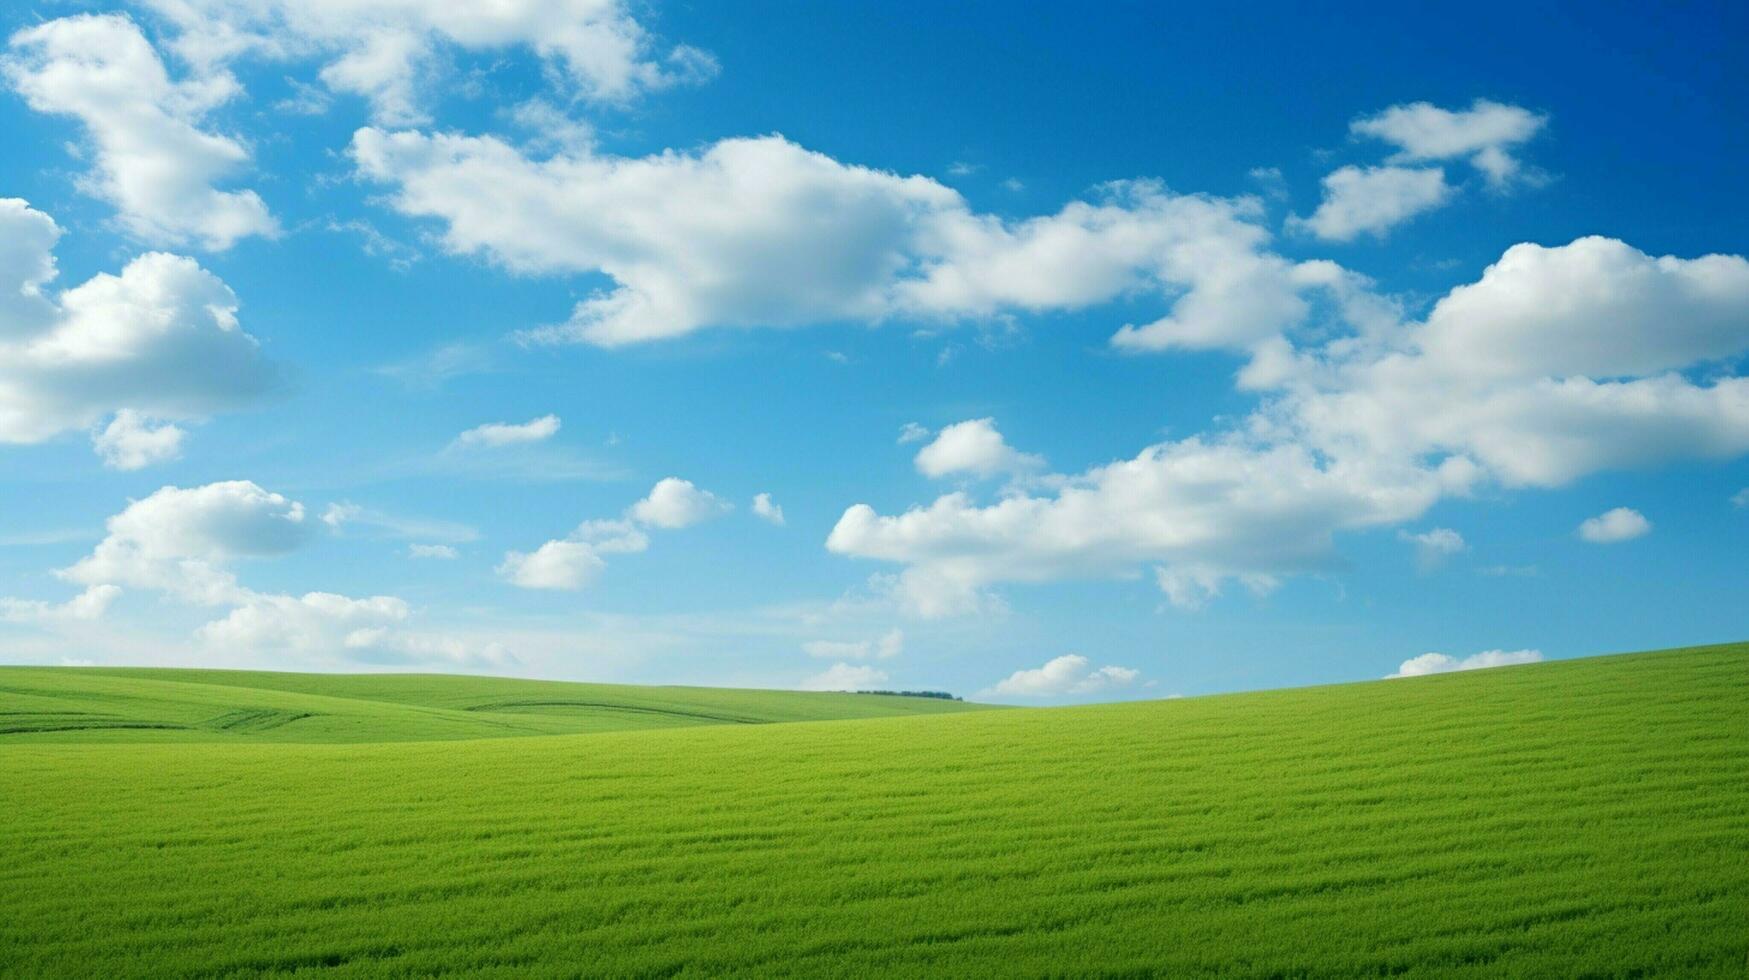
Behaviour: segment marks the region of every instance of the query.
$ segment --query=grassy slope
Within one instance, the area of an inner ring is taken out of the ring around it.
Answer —
[[[335,675],[203,670],[0,667],[0,745],[41,741],[208,741],[359,742],[464,739],[743,723],[841,719],[976,710],[986,706],[924,698],[751,690],[587,684],[447,675]]]
[[[507,976],[621,973],[1020,973],[1113,971],[1331,976],[1416,972],[1469,976],[1685,974],[1743,977],[1749,945],[1749,645],[1528,666],[1402,681],[1162,702],[806,724],[394,745],[0,745],[0,972],[22,976],[279,972],[321,966],[340,976],[468,970]]]

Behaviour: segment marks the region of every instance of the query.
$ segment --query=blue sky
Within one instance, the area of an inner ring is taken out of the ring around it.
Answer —
[[[521,0],[487,15],[414,0],[47,3],[7,15],[0,133],[0,661],[479,671],[626,682],[935,689],[1021,702],[1164,697],[1743,638],[1749,581],[1749,268],[1744,11],[1728,4],[1657,17],[1592,5],[1366,11],[1016,8],[1010,5],[624,5],[608,0]]]

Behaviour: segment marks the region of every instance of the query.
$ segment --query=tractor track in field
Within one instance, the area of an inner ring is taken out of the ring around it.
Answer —
[[[238,709],[218,716],[203,723],[201,727],[230,732],[245,733],[254,733],[272,730],[297,721],[317,716],[316,712],[303,712],[274,709]]]

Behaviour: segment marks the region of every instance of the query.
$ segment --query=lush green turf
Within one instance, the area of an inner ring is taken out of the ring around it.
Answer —
[[[644,687],[439,675],[335,675],[203,670],[0,667],[0,746],[20,741],[210,741],[355,742],[462,739],[729,724],[858,718],[978,710],[986,706],[930,698],[679,687]]]
[[[1124,705],[437,743],[94,745],[0,742],[0,971],[13,975],[251,975],[322,969],[336,975],[848,974],[1220,973],[1255,976],[1744,976],[1749,960],[1749,645],[1547,664],[1339,687]]]

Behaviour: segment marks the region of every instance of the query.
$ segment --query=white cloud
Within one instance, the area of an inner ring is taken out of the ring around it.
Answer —
[[[408,545],[408,556],[417,559],[454,560],[459,557],[458,550],[449,545],[412,543]]]
[[[906,444],[928,440],[932,435],[932,430],[916,422],[907,422],[901,429],[900,434],[897,439],[898,444]]]
[[[1421,102],[1393,106],[1375,115],[1354,120],[1350,131],[1357,135],[1373,137],[1399,147],[1393,161],[1409,162],[1466,158],[1496,186],[1503,185],[1520,173],[1520,163],[1507,151],[1532,138],[1546,125],[1548,117],[1517,107],[1478,98],[1468,110],[1452,111]]]
[[[163,593],[194,605],[229,607],[228,612],[198,629],[195,636],[207,646],[229,655],[291,650],[356,662],[402,663],[435,662],[475,665],[514,663],[514,658],[500,645],[405,629],[412,610],[396,596],[351,597],[325,592],[308,592],[301,596],[258,592],[241,585],[231,568],[237,561],[285,555],[310,539],[312,530],[302,505],[247,481],[231,481],[190,488],[164,487],[107,520],[107,534],[88,556],[55,574],[86,587],[83,593],[57,607],[41,601],[0,598],[0,618],[50,624],[101,618],[124,586]]]
[[[645,498],[634,504],[627,515],[640,523],[664,529],[679,529],[705,521],[728,511],[731,506],[709,492],[698,488],[689,481],[669,476],[659,481]]]
[[[872,666],[837,663],[821,673],[810,676],[800,683],[799,689],[807,691],[856,691],[878,687],[888,681],[888,674]]]
[[[521,659],[497,639],[477,640],[465,636],[379,627],[366,627],[349,632],[342,641],[346,659],[367,663],[399,665],[435,663],[467,668],[500,670],[521,664]]]
[[[1225,199],[1172,193],[1152,181],[1126,181],[1102,185],[1092,201],[1073,201],[1055,213],[1012,222],[968,211],[961,201],[933,216],[916,248],[923,261],[919,275],[903,277],[895,287],[898,310],[921,315],[986,317],[1012,311],[1034,312],[1085,308],[1126,294],[1148,292],[1174,299],[1169,314],[1154,323],[1124,331],[1115,339],[1122,347],[1220,346],[1235,336],[1267,335],[1305,312],[1292,293],[1290,263],[1261,251],[1270,235],[1258,222],[1264,213],[1254,198]]]
[[[1265,592],[1277,575],[1323,567],[1330,561],[1333,531],[1402,522],[1420,515],[1459,474],[1365,461],[1326,463],[1295,445],[1262,446],[1235,439],[1212,443],[1193,438],[1149,447],[1133,459],[1114,462],[1079,475],[1052,479],[1061,488],[1053,495],[1012,493],[995,503],[980,507],[966,493],[953,493],[897,516],[882,516],[863,503],[846,510],[826,544],[835,553],[904,564],[895,592],[906,612],[930,618],[980,608],[985,587],[999,582],[1038,582],[1070,577],[1127,575],[1141,563],[1167,566],[1159,584],[1176,603],[1195,606],[1229,576]]]
[[[465,448],[474,447],[497,447],[538,442],[548,439],[560,431],[561,419],[552,413],[520,424],[502,423],[488,423],[466,430],[455,438],[454,445]]]
[[[1618,507],[1586,520],[1579,525],[1576,532],[1581,539],[1590,543],[1603,544],[1622,542],[1644,536],[1652,530],[1653,524],[1638,511],[1624,507]]]
[[[624,520],[586,520],[565,539],[550,540],[531,553],[509,551],[497,571],[500,576],[523,589],[574,590],[590,586],[607,565],[602,555],[636,553],[646,550],[650,541],[643,527],[671,530],[684,528],[726,512],[730,505],[686,480],[670,477],[656,483],[649,495],[626,509]]]
[[[1749,349],[1749,261],[1734,255],[1708,255],[1693,259],[1650,256],[1616,239],[1590,236],[1556,248],[1527,243],[1512,246],[1473,283],[1455,288],[1434,307],[1418,340],[1428,357],[1472,375],[1494,378],[1586,375],[1596,377],[1643,376],[1734,356]]]
[[[702,81],[716,74],[716,62],[705,52],[683,45],[662,50],[621,0],[498,0],[489,4],[447,2],[443,0],[141,0],[175,28],[174,51],[209,74],[244,56],[291,61],[314,58],[324,62],[319,78],[331,90],[365,97],[377,119],[404,123],[424,119],[424,104],[440,80],[447,48],[486,53],[525,46],[545,61],[547,79],[558,84],[563,95],[603,103],[625,103],[643,92]]]
[[[15,623],[50,623],[70,621],[88,621],[102,618],[109,607],[122,591],[119,587],[109,584],[96,584],[63,603],[53,604],[39,600],[29,600],[0,596],[0,621]]]
[[[1425,532],[1415,533],[1399,530],[1398,539],[1414,545],[1418,564],[1423,571],[1430,571],[1437,568],[1452,556],[1468,550],[1468,545],[1457,531],[1447,528],[1434,528]]]
[[[537,162],[497,139],[360,129],[351,150],[364,176],[394,184],[393,203],[402,213],[445,220],[444,244],[454,253],[488,255],[516,272],[606,272],[618,285],[579,304],[568,324],[539,335],[541,339],[586,341],[609,346],[678,335],[709,326],[783,326],[833,320],[878,318],[886,309],[888,284],[911,261],[906,251],[918,221],[933,210],[960,206],[957,193],[932,181],[849,167],[776,137],[726,140],[695,156],[672,153],[634,160],[572,150]]]
[[[1408,677],[1540,662],[1544,658],[1539,650],[1525,649],[1516,651],[1491,650],[1460,659],[1437,653],[1426,653],[1405,661],[1399,667],[1397,672],[1389,676],[1393,678]]]
[[[615,286],[578,304],[568,323],[531,333],[532,340],[617,345],[677,336],[710,327],[784,327],[845,320],[872,323],[895,317],[949,320],[993,317],[1016,311],[1079,309],[1132,293],[1150,293],[1170,311],[1152,323],[1122,331],[1115,342],[1132,349],[1240,345],[1297,322],[1306,312],[1293,264],[1261,250],[1269,238],[1258,201],[1172,194],[1151,181],[1120,182],[1100,187],[1094,201],[1073,201],[1058,212],[1015,222],[971,211],[957,192],[926,177],[907,177],[842,163],[776,136],[722,140],[697,153],[625,158],[575,147],[538,160],[495,138],[365,129],[355,134],[351,152],[362,176],[392,185],[391,204],[403,214],[441,219],[444,245],[453,253],[486,256],[518,273],[605,273]]]
[[[573,539],[590,543],[600,554],[626,554],[642,552],[648,548],[648,536],[632,522],[624,520],[590,520],[582,522],[573,533]]]
[[[587,542],[567,540],[550,540],[531,553],[508,552],[497,573],[513,584],[525,589],[576,590],[593,583],[605,566],[593,546]]]
[[[1279,586],[1279,577],[1272,573],[1225,570],[1216,566],[1189,564],[1156,566],[1154,570],[1156,584],[1172,605],[1181,609],[1198,610],[1220,595],[1227,579],[1231,578],[1243,585],[1254,595],[1260,597],[1267,596]]]
[[[1749,507],[1749,487],[1746,487],[1735,494],[1731,499],[1733,505],[1740,508]]]
[[[1045,463],[1042,457],[1018,452],[1007,444],[991,417],[956,423],[943,428],[930,443],[922,448],[915,457],[915,464],[920,473],[933,478],[962,473],[985,477],[1003,474],[1017,474],[1041,468]]]
[[[238,328],[236,297],[224,283],[189,258],[153,252],[130,261],[118,275],[103,273],[54,296],[47,290],[56,273],[51,248],[61,232],[50,218],[17,199],[0,200],[0,443],[38,443],[66,431],[91,428],[106,416],[124,412],[97,441],[98,451],[119,464],[150,460],[174,447],[180,439],[165,429],[144,430],[145,418],[163,422],[200,418],[217,411],[240,407],[263,396],[277,384],[277,373],[261,359],[256,341]]]
[[[1019,670],[995,685],[991,690],[998,695],[1016,697],[1053,697],[1071,694],[1088,694],[1131,686],[1140,677],[1139,671],[1116,666],[1094,667],[1086,657],[1076,654],[1069,654],[1052,659],[1040,668]]]
[[[1328,263],[1304,263],[1293,274],[1302,283],[1322,283],[1330,305],[1320,310],[1320,330],[1303,339],[1290,332],[1254,342],[1238,385],[1261,398],[1257,410],[1208,435],[1160,443],[1134,457],[1076,474],[1038,476],[1031,488],[985,504],[963,491],[888,517],[861,503],[846,510],[826,543],[833,553],[902,564],[891,590],[906,613],[928,617],[987,609],[990,585],[1081,577],[1130,577],[1149,564],[1170,602],[1198,606],[1230,579],[1265,593],[1283,576],[1331,566],[1338,533],[1415,521],[1441,498],[1468,495],[1487,485],[1559,487],[1594,472],[1685,458],[1723,458],[1749,452],[1749,379],[1709,371],[1692,381],[1677,369],[1727,364],[1749,348],[1749,265],[1741,257],[1653,258],[1612,239],[1582,239],[1564,247],[1514,246],[1474,284],[1451,290],[1420,323],[1403,319],[1400,308],[1361,279]]]
[[[196,241],[208,249],[221,250],[250,235],[276,236],[279,228],[261,198],[252,190],[219,190],[216,186],[243,168],[249,159],[249,150],[237,140],[199,128],[205,112],[237,93],[234,81],[214,76],[175,83],[138,27],[123,14],[73,16],[39,24],[13,34],[3,68],[7,81],[39,112],[75,116],[83,124],[93,147],[94,168],[81,182],[82,189],[115,205],[122,225],[133,235],[149,243],[178,245]]]
[[[903,631],[893,628],[878,638],[856,641],[838,641],[816,640],[801,644],[805,653],[816,658],[846,661],[853,660],[890,659],[902,653],[905,639]]]
[[[114,584],[167,592],[203,605],[236,603],[247,594],[227,568],[235,560],[284,554],[300,546],[312,534],[302,505],[247,481],[228,481],[190,488],[167,486],[130,505],[107,521],[107,535],[88,556],[58,573],[65,579],[86,585]]]
[[[1290,217],[1288,225],[1305,229],[1325,240],[1347,242],[1363,234],[1382,235],[1391,228],[1419,214],[1439,207],[1450,199],[1453,189],[1445,182],[1443,170],[1437,167],[1411,168],[1392,166],[1370,167],[1344,166],[1323,178],[1323,201],[1309,218]]]
[[[35,333],[51,327],[61,311],[46,289],[59,274],[53,252],[62,232],[51,217],[32,208],[21,198],[0,198],[0,339],[6,340]]]
[[[328,527],[338,530],[348,523],[353,521],[363,513],[363,508],[358,505],[347,502],[336,502],[329,505],[323,513],[321,519]]]
[[[1586,238],[1561,247],[1515,245],[1475,283],[1455,288],[1438,302],[1423,323],[1386,324],[1302,353],[1280,340],[1241,375],[1252,387],[1277,392],[1261,416],[1278,436],[1293,436],[1329,453],[1414,460],[1442,456],[1465,461],[1508,486],[1561,486],[1592,472],[1686,458],[1722,458],[1749,451],[1749,379],[1724,375],[1702,385],[1673,370],[1727,360],[1749,349],[1749,263],[1738,256],[1650,257],[1614,239]]]
[[[120,470],[134,470],[179,458],[185,431],[173,424],[166,423],[154,426],[147,417],[131,409],[123,409],[118,411],[106,427],[93,433],[93,446],[107,467]]]
[[[301,596],[281,595],[250,595],[225,617],[206,624],[197,633],[198,638],[211,646],[277,650],[328,651],[344,645],[346,637],[355,630],[379,628],[406,620],[410,610],[401,599],[382,595],[359,599],[331,593],[313,592]]]
[[[774,525],[782,526],[786,523],[782,507],[774,502],[769,493],[760,493],[754,497],[751,508],[753,513],[760,518]]]
[[[196,638],[211,649],[284,653],[288,652],[376,664],[436,663],[468,667],[501,667],[517,663],[516,658],[497,642],[476,643],[445,635],[404,629],[412,614],[405,601],[392,596],[350,597],[326,592],[310,592],[300,596],[253,593],[227,615],[197,629]]]
[[[595,142],[595,128],[589,123],[571,118],[564,109],[542,98],[534,98],[518,104],[510,109],[509,115],[515,124],[529,133],[528,147],[543,147],[559,149],[587,149]]]

